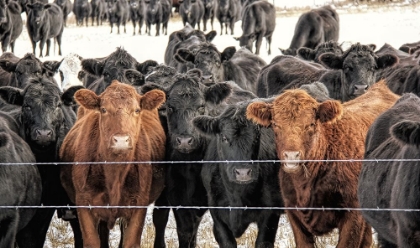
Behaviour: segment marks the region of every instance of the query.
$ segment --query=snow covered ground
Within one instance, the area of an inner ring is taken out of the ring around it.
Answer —
[[[359,6],[349,6],[346,11],[340,10],[340,41],[346,46],[356,42],[364,44],[376,44],[378,48],[386,42],[397,48],[404,43],[420,41],[419,6],[406,7],[402,8],[396,7],[378,8],[372,9],[367,6]],[[164,53],[169,36],[162,35],[158,37],[143,35],[133,35],[133,29],[130,22],[127,26],[127,33],[118,35],[114,27],[114,33],[110,34],[110,28],[107,24],[100,27],[77,27],[71,24],[64,31],[62,48],[63,54],[76,53],[85,58],[103,57],[115,51],[116,47],[123,47],[140,62],[151,58],[163,64]],[[287,48],[291,40],[298,15],[284,16],[280,15],[277,19],[277,25],[272,44],[272,55],[268,56],[264,44],[261,50],[261,56],[269,63],[271,59],[280,54],[278,47]],[[207,215],[201,223],[198,243],[200,247],[218,247],[211,232],[211,217]],[[293,235],[285,217],[280,220],[276,247],[293,247]],[[33,51],[25,28],[23,33],[16,43],[15,53],[20,57],[26,53]],[[213,42],[220,51],[229,46],[238,46],[238,42],[230,35],[217,35]],[[48,242],[45,247],[53,247],[51,240],[68,239],[68,235],[58,229],[63,227],[59,225],[50,229]],[[168,227],[167,236],[168,247],[177,247],[176,232],[175,224],[173,218]],[[243,242],[239,247],[252,247],[251,241],[255,239],[256,227],[249,229],[246,234]],[[332,247],[337,241],[337,235],[331,235],[322,239],[320,247]],[[183,27],[179,18],[174,17],[169,24],[168,34]],[[295,3],[313,6],[326,1],[316,0],[302,0]],[[147,222],[144,234],[149,235],[153,232],[150,213],[147,217]],[[292,0],[275,0],[276,6],[289,6]],[[239,21],[235,27],[235,37],[241,35],[241,24]],[[143,247],[152,247],[149,237],[144,239]],[[41,60],[59,60],[60,56],[53,56],[44,58]],[[216,19],[213,26],[219,33],[220,27]],[[62,243],[56,247],[71,247]],[[152,35],[156,28],[152,25]],[[36,55],[40,54],[37,47]],[[117,237],[117,230],[113,235]]]

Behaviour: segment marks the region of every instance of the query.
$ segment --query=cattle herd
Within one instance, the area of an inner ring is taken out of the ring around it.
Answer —
[[[74,53],[66,55],[61,61],[49,60],[43,62],[35,55],[35,45],[40,41],[40,57],[45,42],[49,54],[52,37],[60,44],[66,22],[64,13],[74,12],[78,25],[99,24],[106,18],[119,29],[131,16],[134,26],[146,23],[146,32],[150,34],[151,25],[156,25],[156,35],[166,32],[172,4],[163,0],[129,1],[75,0],[74,7],[62,0],[51,3],[35,1],[26,3],[0,0],[0,29],[3,52],[0,58],[0,208],[0,248],[42,248],[54,213],[72,225],[75,247],[109,247],[109,234],[119,218],[121,234],[120,248],[140,247],[147,206],[153,203],[154,247],[166,247],[165,233],[170,211],[174,214],[180,247],[196,247],[197,231],[204,214],[209,211],[213,220],[213,232],[219,247],[237,247],[236,239],[242,235],[251,223],[256,223],[258,230],[255,247],[274,247],[280,215],[286,214],[292,227],[296,247],[315,247],[315,237],[339,229],[338,248],[372,247],[372,227],[377,233],[380,247],[420,247],[420,223],[418,193],[420,186],[420,67],[419,62],[420,42],[403,44],[399,49],[386,44],[378,49],[376,45],[356,43],[345,49],[338,42],[340,26],[338,13],[328,5],[302,14],[297,23],[290,46],[268,63],[258,55],[263,36],[270,45],[275,26],[275,9],[268,1],[206,0],[180,0],[178,4],[184,27],[169,34],[163,65],[152,59],[139,61],[122,47],[101,58],[86,58]],[[222,32],[234,34],[233,23],[242,18],[243,33],[238,39],[242,48],[226,47],[221,51],[212,43],[217,31],[200,31],[200,19],[210,20],[212,30],[214,16],[219,19]],[[14,42],[22,31],[22,20],[16,17],[27,11],[27,28],[34,51],[18,58],[13,52]],[[255,41],[256,52],[251,51]]]

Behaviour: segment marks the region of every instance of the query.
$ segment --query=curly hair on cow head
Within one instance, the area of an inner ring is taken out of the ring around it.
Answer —
[[[355,43],[357,44],[350,45],[352,46],[344,52],[342,56],[344,58],[348,56],[351,53],[366,54],[366,53],[370,55],[375,58],[379,57],[375,54],[374,50],[376,47],[376,46],[371,44],[369,45],[363,45],[359,43]]]
[[[137,63],[137,60],[133,57],[125,50],[121,47],[117,47],[117,50],[109,55],[109,60],[111,60],[113,61],[115,65],[127,66],[132,65]]]

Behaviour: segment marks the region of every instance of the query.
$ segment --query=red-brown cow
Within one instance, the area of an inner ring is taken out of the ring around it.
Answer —
[[[335,100],[329,100],[319,103],[304,91],[299,89],[289,90],[277,97],[272,104],[261,102],[256,102],[248,105],[246,117],[264,126],[272,126],[276,136],[277,156],[283,161],[279,176],[281,192],[286,207],[317,208],[359,208],[357,197],[358,176],[361,169],[361,162],[299,162],[299,160],[338,160],[363,159],[365,138],[368,128],[377,116],[393,105],[399,97],[390,91],[384,82],[378,82],[368,92],[350,101],[343,104]],[[337,248],[370,247],[372,240],[371,228],[365,221],[359,211],[348,211],[286,210],[295,236],[296,248],[314,247],[314,235],[323,235],[338,227],[340,236]]]
[[[159,120],[157,109],[165,100],[165,93],[159,90],[153,90],[141,96],[136,91],[132,86],[115,81],[99,96],[92,91],[83,89],[76,92],[75,99],[80,105],[80,114],[75,124],[65,138],[60,150],[60,158],[65,162],[96,162],[155,161],[164,159],[166,137]],[[82,231],[84,247],[101,247],[100,240],[97,230],[99,223],[106,223],[109,229],[113,227],[117,218],[124,218],[128,225],[124,232],[123,247],[135,247],[139,248],[146,210],[145,208],[129,209],[117,208],[111,206],[146,206],[155,200],[163,189],[164,183],[164,174],[161,165],[146,164],[75,164],[63,166],[61,174],[62,183],[67,192],[76,205],[83,206],[105,206],[109,204],[110,208],[78,209],[78,214]]]

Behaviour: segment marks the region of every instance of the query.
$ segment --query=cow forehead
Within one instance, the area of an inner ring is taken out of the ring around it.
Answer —
[[[318,106],[317,101],[302,90],[294,90],[290,91],[287,91],[275,99],[273,103],[274,118],[273,118],[276,123],[285,121],[288,122],[301,123],[305,120],[314,118],[315,112]]]
[[[138,106],[139,104],[138,100],[137,100],[139,96],[135,90],[134,88],[130,87],[121,84],[117,86],[112,85],[107,88],[100,96],[101,100],[101,105],[111,105],[117,108],[120,107],[133,107],[134,105]]]
[[[35,60],[20,60],[17,65],[16,67],[16,71],[24,72],[33,71],[38,71],[42,69],[41,64],[41,63]]]

